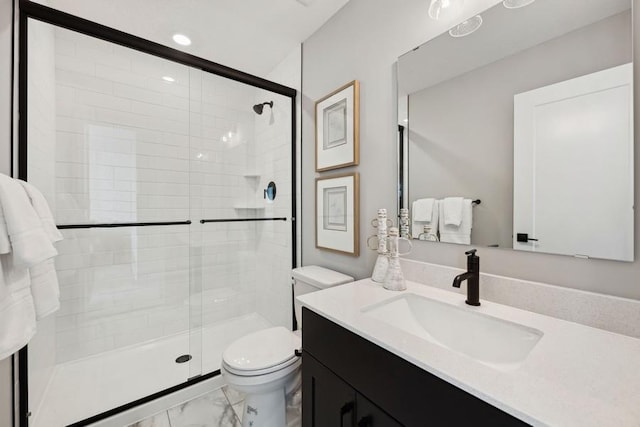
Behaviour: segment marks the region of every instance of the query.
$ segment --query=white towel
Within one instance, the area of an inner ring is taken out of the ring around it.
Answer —
[[[5,221],[1,203],[0,204],[0,254],[7,254],[11,252],[11,248],[8,231],[6,225],[6,221]]]
[[[43,227],[40,219],[31,204],[30,200],[22,186],[15,180],[0,173],[0,199],[13,256],[14,267],[30,267],[57,255],[57,252]]]
[[[4,253],[0,253],[0,359],[7,357],[26,345],[35,333],[36,325],[36,318],[41,318],[59,308],[59,289],[52,257],[58,254],[52,243],[63,238],[57,230],[50,211],[43,196],[30,185],[23,186],[17,181],[0,173],[0,206],[2,213],[0,220],[0,247]],[[6,239],[8,235],[9,248],[6,248]]]
[[[450,225],[458,227],[460,226],[462,221],[463,215],[463,197],[448,197],[443,200],[443,213],[442,218],[445,225]]]
[[[424,232],[424,226],[427,225],[431,227],[432,233],[433,235],[437,235],[440,213],[439,211],[440,201],[434,199],[430,220],[426,221],[419,221],[412,217],[411,228],[411,235],[413,239],[418,239],[419,235]],[[412,212],[415,212],[415,205],[418,201],[417,199],[412,205]],[[418,199],[423,200],[425,199]]]
[[[433,214],[433,208],[435,199],[431,198],[426,198],[424,199],[418,199],[413,202],[413,219],[416,221],[427,222],[431,222]]]
[[[60,308],[60,304],[59,300],[60,296],[59,285],[53,259],[51,258],[30,268],[31,286],[31,290],[37,321],[56,311]],[[39,190],[29,183],[22,181],[18,181],[23,187],[29,198],[34,210],[38,214],[44,230],[51,242],[57,242],[63,239],[62,235],[55,225],[55,221],[45,198]]]
[[[473,222],[472,201],[471,199],[464,199],[462,205],[462,218],[459,226],[447,225],[441,220],[439,227],[440,237],[440,241],[443,242],[463,244],[471,245],[471,231]],[[444,203],[440,203],[440,213],[442,217],[444,214]]]
[[[2,254],[0,258],[0,360],[10,356],[26,345],[35,334],[36,328],[35,310],[29,286],[29,274],[26,268],[14,268],[12,254]]]
[[[22,185],[30,200],[31,204],[41,221],[44,230],[47,234],[51,242],[58,242],[64,238],[58,229],[48,204],[45,198],[39,190],[31,184],[21,180],[17,181]]]

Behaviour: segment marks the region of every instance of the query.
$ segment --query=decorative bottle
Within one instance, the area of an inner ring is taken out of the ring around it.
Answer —
[[[409,239],[411,238],[409,230],[410,226],[409,217],[409,210],[406,208],[401,208],[400,211],[399,221],[400,237],[405,239]]]
[[[401,291],[406,290],[406,283],[402,271],[399,258],[401,254],[399,250],[399,246],[400,240],[406,240],[410,248],[412,243],[408,240],[399,238],[399,230],[395,227],[391,227],[389,230],[388,245],[389,259],[389,263],[386,274],[384,279],[383,286],[386,289],[394,291]]]
[[[378,215],[376,219],[372,220],[372,225],[377,228],[377,235],[371,236],[368,241],[368,242],[373,238],[377,238],[377,250],[378,254],[372,275],[372,280],[379,283],[383,282],[385,278],[389,262],[387,242],[387,230],[388,222],[386,209],[382,208],[378,210]]]

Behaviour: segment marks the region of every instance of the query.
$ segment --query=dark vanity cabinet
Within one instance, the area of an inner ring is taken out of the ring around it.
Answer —
[[[317,314],[303,307],[303,427],[379,427],[448,425],[453,426],[522,426],[527,424],[435,376]]]
[[[304,408],[303,426],[316,426],[399,427],[403,425],[359,393],[346,382],[320,363],[310,355],[304,354],[303,375],[304,380],[303,399],[310,398],[302,404]]]

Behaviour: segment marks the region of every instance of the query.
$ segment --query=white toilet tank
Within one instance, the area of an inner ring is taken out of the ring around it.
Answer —
[[[298,329],[302,329],[302,315],[301,311],[302,307],[295,299],[299,296],[308,293],[351,282],[353,282],[353,277],[328,269],[321,267],[312,265],[310,266],[300,267],[292,270],[292,275],[294,287],[294,306]]]

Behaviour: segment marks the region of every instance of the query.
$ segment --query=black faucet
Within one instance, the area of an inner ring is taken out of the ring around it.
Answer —
[[[467,297],[466,304],[474,306],[480,306],[479,295],[479,258],[476,254],[477,249],[472,249],[464,253],[467,255],[467,272],[459,275],[454,278],[452,286],[458,288],[460,288],[462,281],[467,280]]]

